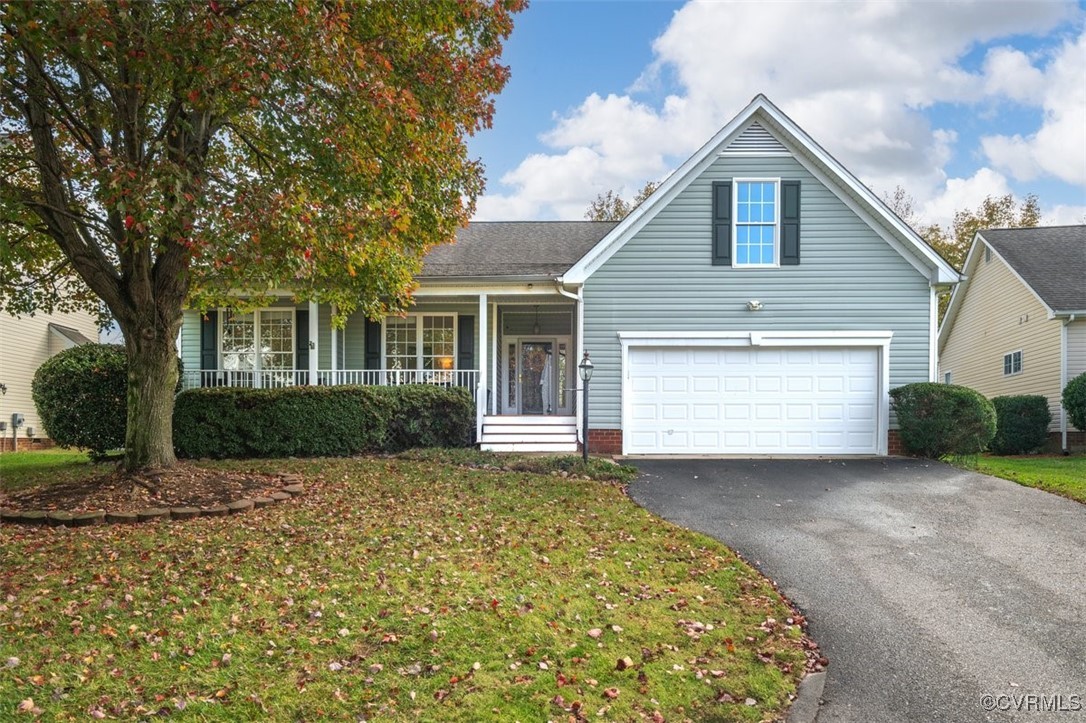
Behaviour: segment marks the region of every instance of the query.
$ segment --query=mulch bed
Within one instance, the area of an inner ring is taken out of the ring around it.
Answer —
[[[119,469],[86,479],[31,488],[0,496],[0,507],[24,510],[107,510],[111,512],[133,512],[148,508],[167,508],[184,507],[205,508],[241,499],[269,495],[282,489],[283,481],[279,476],[244,472],[233,472],[201,468],[191,463],[181,462],[174,468],[131,475]]]

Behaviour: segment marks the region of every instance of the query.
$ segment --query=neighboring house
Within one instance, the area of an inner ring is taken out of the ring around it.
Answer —
[[[622,222],[579,222],[474,223],[459,233],[457,243],[428,253],[411,313],[374,322],[353,315],[343,331],[332,332],[328,307],[288,300],[250,314],[187,312],[181,341],[188,385],[383,384],[414,382],[463,385],[477,390],[477,433],[483,447],[496,450],[575,449],[579,433],[578,362],[588,352],[595,367],[590,389],[588,435],[591,451],[632,454],[885,454],[896,449],[887,391],[901,384],[934,379],[937,293],[955,284],[960,276],[874,195],[767,99],[759,95]]]
[[[1070,444],[1086,444],[1086,434],[1072,432],[1060,400],[1067,381],[1086,371],[1086,225],[1073,226],[986,230],[976,233],[964,266],[964,281],[955,289],[939,334],[940,380],[970,387],[988,397],[1028,394],[1047,396],[1053,418],[1049,432],[1058,437],[1062,450]]]
[[[65,349],[97,340],[98,332],[96,317],[88,312],[38,314],[31,316],[13,317],[5,313],[0,314],[0,383],[6,387],[6,393],[0,395],[0,421],[7,425],[0,435],[0,450],[11,450],[13,442],[13,414],[23,415],[23,425],[17,430],[19,446],[30,446],[33,440],[46,440],[47,434],[40,421],[32,398],[31,383],[37,368],[50,357]]]

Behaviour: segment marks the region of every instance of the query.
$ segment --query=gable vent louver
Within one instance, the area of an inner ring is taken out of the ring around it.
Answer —
[[[747,154],[756,154],[760,153],[773,154],[788,153],[787,148],[782,144],[767,130],[757,122],[753,122],[744,129],[723,151],[724,154],[740,153]]]

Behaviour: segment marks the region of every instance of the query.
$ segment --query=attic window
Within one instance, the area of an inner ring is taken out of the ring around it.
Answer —
[[[741,268],[769,268],[800,264],[800,182],[773,178],[742,178],[712,182],[712,264]]]
[[[985,252],[984,256],[985,262],[986,263],[990,262],[991,258],[991,251],[990,247],[985,246]]]
[[[778,183],[774,180],[736,180],[736,189],[734,266],[777,266]]]

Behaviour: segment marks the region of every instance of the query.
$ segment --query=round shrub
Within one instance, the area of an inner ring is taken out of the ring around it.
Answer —
[[[991,451],[999,455],[1020,454],[1032,451],[1046,443],[1048,436],[1048,427],[1051,421],[1051,414],[1046,396],[1041,395],[998,396],[991,400],[996,413],[997,421],[996,433],[990,445]]]
[[[977,454],[986,449],[996,431],[996,414],[991,402],[974,390],[960,386],[926,382],[905,385],[891,390],[892,406],[896,413],[900,436],[905,450],[911,454],[936,459],[946,456],[963,456]]]
[[[1086,371],[1068,382],[1062,393],[1062,403],[1072,425],[1082,431],[1086,431]]]
[[[32,384],[33,399],[43,425],[53,441],[64,447],[81,447],[90,450],[92,456],[100,457],[109,450],[124,447],[126,424],[127,357],[123,345],[85,344],[60,352],[43,363],[36,372]]]

